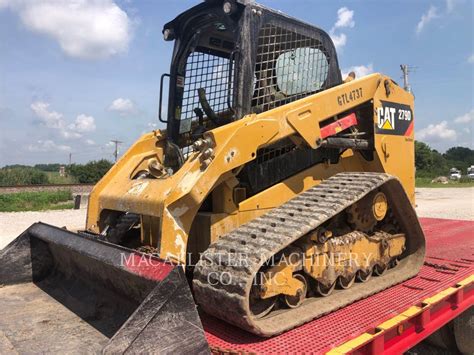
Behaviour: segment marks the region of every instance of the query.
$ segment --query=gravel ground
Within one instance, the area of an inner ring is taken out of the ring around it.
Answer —
[[[77,230],[85,227],[86,214],[87,210],[84,208],[77,210],[59,210],[45,211],[23,212],[0,212],[0,249],[4,248],[9,242],[18,236],[32,224],[40,221],[49,224],[61,227],[65,226],[70,230]]]
[[[417,214],[421,217],[427,217],[470,220],[474,220],[474,187],[467,188],[420,188],[416,189]],[[67,210],[53,211],[31,212],[22,212],[0,213],[0,250],[33,223],[40,221],[61,227],[65,226],[70,230],[74,230],[84,228],[86,216],[86,209],[82,208],[79,210]]]
[[[451,219],[466,220],[474,220],[474,187],[468,187],[464,188],[416,188],[416,196],[417,212],[420,217],[427,217]]]

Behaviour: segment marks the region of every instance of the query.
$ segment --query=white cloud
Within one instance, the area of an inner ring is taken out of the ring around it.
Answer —
[[[347,27],[352,28],[356,25],[353,19],[354,11],[350,10],[346,7],[343,7],[338,10],[337,15],[338,13],[338,18],[334,26],[334,28],[340,28]]]
[[[438,18],[439,17],[437,8],[436,7],[431,5],[427,12],[423,14],[422,14],[421,18],[416,27],[416,33],[419,35],[426,26],[428,24],[434,19]]]
[[[358,66],[354,66],[344,69],[341,72],[343,80],[347,77],[350,72],[354,72],[356,76],[356,78],[360,78],[364,76],[368,75],[374,72],[373,66],[372,62],[366,66],[362,65]]]
[[[94,117],[83,114],[78,115],[74,123],[67,125],[65,120],[63,114],[50,109],[50,104],[42,101],[38,101],[31,104],[30,107],[34,113],[40,120],[41,123],[48,128],[57,130],[64,139],[74,139],[81,138],[83,133],[87,132],[91,132],[96,129]]]
[[[454,140],[457,138],[457,134],[455,130],[450,129],[447,121],[443,121],[437,124],[431,124],[424,128],[420,130],[416,133],[416,139],[423,141],[432,142],[436,142],[446,140]]]
[[[126,116],[134,114],[137,111],[135,103],[131,100],[127,98],[116,98],[111,104],[108,109],[111,111],[115,112],[122,116]]]
[[[336,49],[340,49],[346,45],[347,41],[347,37],[345,33],[336,33],[336,30],[344,28],[352,28],[355,26],[355,22],[353,18],[354,16],[354,10],[349,10],[346,6],[338,9],[337,15],[337,19],[334,25],[329,32],[331,38],[336,48]]]
[[[0,9],[7,7],[18,14],[25,27],[34,32],[48,36],[57,41],[64,52],[70,56],[85,59],[97,59],[106,58],[126,51],[132,36],[132,24],[127,14],[112,0],[38,0],[34,1],[24,0],[0,0]]]
[[[45,126],[49,128],[62,129],[64,126],[63,114],[50,110],[49,109],[50,104],[42,101],[38,101],[31,104],[30,107],[35,114],[41,121]]]
[[[455,123],[459,123],[463,124],[467,123],[474,122],[474,109],[470,109],[472,110],[465,114],[455,118],[454,121]]]
[[[28,151],[33,152],[49,152],[66,151],[70,151],[71,147],[66,145],[62,145],[54,143],[52,140],[39,140],[34,144],[32,144],[27,147]]]
[[[61,130],[60,133],[63,138],[68,139],[77,139],[82,137],[82,134],[72,131],[65,130]]]
[[[455,0],[446,0],[446,9],[448,13],[452,12],[452,11],[454,8],[455,4]]]
[[[86,139],[86,144],[91,145],[95,145],[96,143],[94,141],[90,139]]]
[[[74,123],[69,125],[69,129],[71,130],[79,133],[90,132],[94,131],[96,128],[95,124],[94,117],[85,115],[86,114],[81,114],[76,117],[76,119]]]
[[[473,64],[474,62],[474,54],[471,54],[468,59],[467,61],[469,61],[467,62]]]
[[[331,37],[336,48],[337,49],[344,47],[347,41],[347,36],[343,33],[337,35],[333,33],[331,33]]]

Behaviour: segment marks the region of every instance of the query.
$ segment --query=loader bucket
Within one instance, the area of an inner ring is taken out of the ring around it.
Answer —
[[[209,349],[190,289],[182,267],[85,235],[79,234],[41,223],[35,223],[0,252],[0,353],[16,352],[21,353],[142,353],[208,353]]]

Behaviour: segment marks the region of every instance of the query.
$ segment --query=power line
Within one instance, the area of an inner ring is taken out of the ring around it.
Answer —
[[[115,149],[114,154],[115,162],[117,162],[118,156],[118,148],[119,144],[121,144],[124,142],[117,140],[111,140],[111,142],[115,144]]]

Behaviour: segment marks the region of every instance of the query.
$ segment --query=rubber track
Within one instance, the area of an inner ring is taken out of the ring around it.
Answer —
[[[392,176],[382,173],[339,173],[294,198],[264,215],[237,228],[214,243],[203,253],[194,270],[193,287],[196,301],[204,311],[253,333],[263,336],[275,335],[335,310],[358,299],[363,298],[415,275],[422,264],[424,252],[424,238],[415,213],[398,180]],[[277,310],[260,319],[255,318],[249,309],[248,298],[254,277],[266,260],[308,233],[372,191],[388,182],[395,183],[396,189],[396,199],[390,202],[400,205],[402,210],[407,209],[405,228],[412,228],[409,232],[416,241],[411,247],[414,254],[403,267],[397,267],[398,272],[390,270],[383,276],[372,279],[366,283],[354,286],[349,290],[336,291],[329,297],[307,299],[300,308]],[[242,263],[236,262],[241,254],[248,258]],[[379,280],[377,284],[371,283],[374,279]]]

